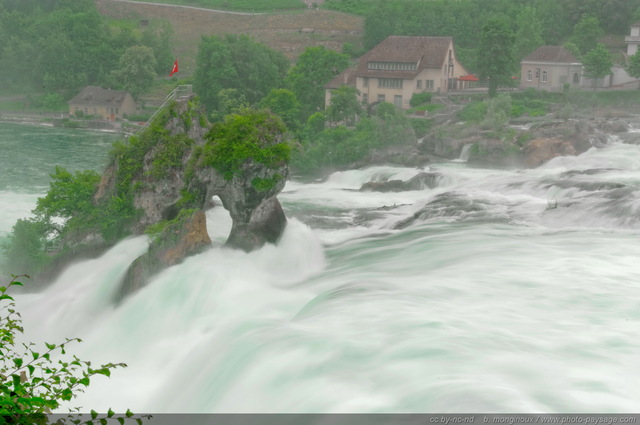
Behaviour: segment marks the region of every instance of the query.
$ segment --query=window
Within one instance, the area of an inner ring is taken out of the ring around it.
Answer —
[[[422,87],[422,80],[416,80],[416,87],[417,89],[421,89]]]
[[[394,98],[394,105],[399,108],[402,108],[402,96],[400,95],[395,95]]]
[[[363,94],[362,95],[362,103],[367,104],[368,104],[368,95],[369,94],[365,93]]]
[[[379,102],[385,102],[385,95],[383,94],[378,94],[377,98]]]
[[[542,82],[547,82],[548,76],[548,75],[547,71],[543,71],[542,74]]]
[[[373,70],[394,70],[409,71],[413,71],[417,69],[417,63],[393,62],[368,62],[367,65],[368,69]]]
[[[403,80],[401,79],[385,78],[379,78],[378,81],[378,87],[381,88],[402,88],[403,86]]]
[[[369,79],[368,77],[364,77],[363,80],[363,87],[369,87]]]
[[[580,78],[578,74],[579,73],[574,73],[573,78],[573,82],[577,84],[578,83],[579,83]]]
[[[425,80],[425,85],[427,89],[433,89],[434,87],[434,80]]]
[[[528,70],[527,73],[527,81],[532,81],[533,77],[533,74],[531,70]]]

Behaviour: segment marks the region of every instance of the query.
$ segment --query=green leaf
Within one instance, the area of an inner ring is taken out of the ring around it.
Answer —
[[[105,418],[101,418],[99,421],[101,425],[107,425],[107,419]]]
[[[114,416],[115,412],[110,408],[109,408],[107,413],[107,417],[110,418]]]
[[[63,390],[60,396],[61,399],[67,401],[71,400],[71,399],[73,395],[72,391],[69,389],[67,388]]]
[[[21,358],[16,358],[12,360],[17,368],[21,368],[23,363],[23,359]]]
[[[91,414],[91,418],[92,420],[97,418],[98,414],[98,412],[96,412],[96,411],[92,409],[90,413]]]
[[[108,377],[110,377],[111,372],[110,371],[108,368],[103,368],[96,371],[97,373],[102,374]]]
[[[36,368],[32,365],[28,365],[27,367],[29,371],[29,373],[32,377],[33,376],[35,369]]]
[[[35,352],[32,351],[31,353],[33,357],[33,360],[37,360],[39,357],[39,353]]]
[[[143,419],[137,418],[135,419],[138,425],[142,425],[142,420]]]
[[[45,342],[46,347],[50,350],[52,350],[56,348],[56,345],[54,344],[50,344]]]
[[[124,425],[125,421],[125,419],[121,417],[118,417],[117,419],[120,425]]]
[[[87,377],[81,378],[78,382],[86,387],[90,385],[90,379]]]
[[[129,409],[128,408],[125,414],[126,417],[129,418],[133,416],[134,415],[133,412],[129,411],[131,410]]]

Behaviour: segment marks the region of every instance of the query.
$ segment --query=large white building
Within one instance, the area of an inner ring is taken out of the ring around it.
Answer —
[[[403,109],[408,109],[411,98],[415,93],[427,92],[442,93],[453,90],[461,90],[467,87],[468,82],[459,80],[468,73],[456,59],[452,37],[390,36],[360,58],[357,68],[347,70],[337,76],[325,86],[326,91],[325,104],[330,104],[332,90],[346,84],[357,87],[359,99],[364,105],[380,101],[392,103]]]

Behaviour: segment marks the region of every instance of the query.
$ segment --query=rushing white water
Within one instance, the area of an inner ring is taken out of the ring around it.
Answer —
[[[473,169],[462,163],[435,164],[426,170],[441,175],[438,188],[393,193],[359,192],[363,182],[410,178],[421,170],[393,167],[379,167],[335,173],[322,183],[289,182],[279,197],[290,220],[281,242],[248,254],[221,247],[230,226],[228,214],[219,206],[206,214],[214,247],[160,273],[150,284],[115,307],[111,299],[128,264],[147,248],[144,236],[123,241],[99,259],[74,264],[42,293],[21,295],[18,300],[30,338],[52,341],[75,335],[85,340],[73,352],[96,362],[126,362],[130,367],[113,372],[111,379],[96,379],[76,403],[95,410],[127,409],[146,412],[637,412],[640,398],[638,359],[640,355],[640,280],[638,230],[640,199],[640,147],[618,143],[574,157],[558,157],[539,169],[521,171]],[[24,195],[10,192],[1,200],[3,206]]]

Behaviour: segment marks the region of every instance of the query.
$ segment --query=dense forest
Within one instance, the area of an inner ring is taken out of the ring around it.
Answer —
[[[173,60],[170,47],[171,29],[166,23],[142,29],[107,21],[98,13],[93,0],[2,0],[0,11],[0,36],[4,41],[0,51],[3,71],[0,75],[0,86],[4,93],[58,93],[67,97],[84,85],[91,84],[127,89],[138,95],[149,88],[140,82],[166,72]],[[630,24],[640,18],[640,0],[567,0],[560,2],[553,0],[443,0],[423,1],[401,0],[328,0],[322,7],[365,16],[364,49],[369,49],[389,35],[454,36],[459,57],[467,69],[475,72],[480,31],[489,18],[499,15],[506,17],[515,36],[514,53],[516,62],[540,45],[558,45],[570,41],[579,46],[582,39],[605,34],[628,34]],[[275,74],[282,74],[283,60],[273,59],[277,62]],[[349,54],[354,57],[361,52],[349,45]],[[253,102],[256,94],[267,94],[261,88],[250,97]],[[593,25],[583,25],[580,30],[580,22],[588,22]],[[235,2],[227,2],[231,9]],[[151,50],[140,51],[141,46]]]
[[[173,61],[169,44],[171,32],[170,26],[149,27],[142,31],[129,28],[109,26],[97,10],[92,0],[3,0],[0,9],[0,36],[3,41],[0,51],[0,60],[3,65],[3,71],[0,75],[0,85],[5,93],[22,93],[55,94],[67,98],[83,85],[97,85],[128,89],[134,94],[142,91],[147,87],[138,87],[140,74],[151,82],[159,70],[165,71]]]

